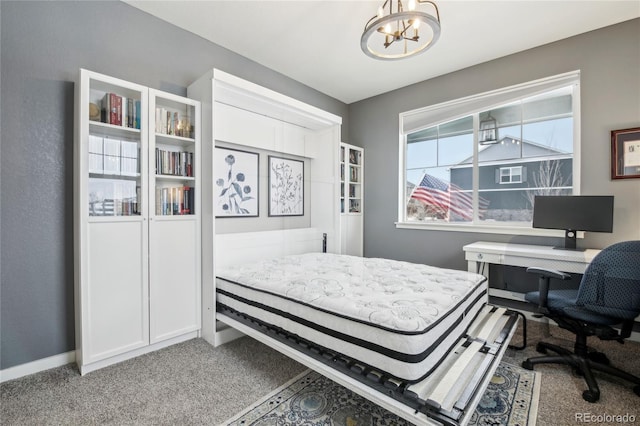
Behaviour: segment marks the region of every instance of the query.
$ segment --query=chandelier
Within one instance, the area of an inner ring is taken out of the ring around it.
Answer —
[[[424,52],[438,40],[441,28],[438,8],[434,2],[426,0],[407,0],[405,8],[402,0],[386,0],[383,5],[379,7],[377,15],[371,18],[366,24],[361,39],[361,47],[365,54],[376,59],[391,60],[406,58]],[[421,7],[425,4],[431,5],[435,12],[435,16],[417,9],[416,5]]]

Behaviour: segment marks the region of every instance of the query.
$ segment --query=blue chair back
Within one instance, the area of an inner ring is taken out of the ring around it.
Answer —
[[[628,241],[614,244],[604,249],[595,257],[586,270],[581,281],[576,304],[590,311],[606,316],[623,320],[630,320],[640,315],[640,241]]]

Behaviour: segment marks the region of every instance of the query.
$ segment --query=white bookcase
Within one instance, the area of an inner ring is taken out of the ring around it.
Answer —
[[[76,128],[74,152],[75,173],[74,180],[75,288],[76,322],[76,360],[82,374],[128,358],[197,336],[200,326],[199,301],[200,277],[199,250],[200,246],[199,183],[199,103],[149,89],[144,86],[81,69],[76,89]],[[171,180],[178,186],[195,187],[193,214],[167,217],[155,215],[155,187],[169,186]],[[194,153],[194,177],[157,177],[155,167],[155,147],[175,147]],[[150,114],[159,105],[186,114],[194,131],[186,137],[155,134],[155,117]],[[171,144],[174,139],[181,141],[176,145]]]
[[[345,143],[341,143],[340,148],[340,160],[341,194],[340,202],[341,224],[342,250],[344,254],[359,256],[363,256],[363,225],[364,165],[364,149]]]

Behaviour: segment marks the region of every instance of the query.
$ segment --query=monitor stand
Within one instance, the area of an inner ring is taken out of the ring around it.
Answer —
[[[580,249],[576,248],[576,238],[577,232],[573,230],[566,230],[565,232],[564,247],[558,246],[559,247],[554,247],[554,249],[562,250],[579,251],[585,251],[585,249]]]

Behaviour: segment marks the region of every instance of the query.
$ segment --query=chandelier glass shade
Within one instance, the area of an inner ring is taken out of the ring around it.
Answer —
[[[386,0],[378,10],[377,15],[371,18],[366,24],[361,39],[361,47],[364,53],[373,58],[387,60],[395,60],[416,55],[425,51],[432,46],[438,40],[441,30],[439,12],[435,3],[427,0],[411,0],[403,2],[402,0]],[[435,11],[435,16],[417,8],[430,7]]]

